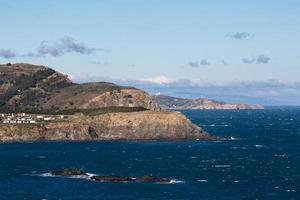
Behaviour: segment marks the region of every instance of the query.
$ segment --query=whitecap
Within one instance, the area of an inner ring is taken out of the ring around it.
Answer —
[[[234,138],[236,137],[232,136],[231,135],[230,140],[239,140],[239,138]]]
[[[46,177],[55,177],[52,173],[48,172],[46,173],[38,174],[39,176]]]
[[[46,156],[38,156],[38,158],[42,159],[46,158]]]
[[[98,175],[96,174],[90,173],[86,173],[89,177],[96,176]]]
[[[185,183],[185,182],[181,180],[171,179],[170,182],[170,184],[174,184]]]
[[[216,168],[227,168],[231,167],[231,165],[215,165]]]
[[[92,180],[90,179],[91,177],[90,176],[82,175],[73,175],[75,176],[71,176],[68,178],[82,179]]]
[[[209,182],[205,179],[199,179],[201,180],[196,180],[199,182]]]

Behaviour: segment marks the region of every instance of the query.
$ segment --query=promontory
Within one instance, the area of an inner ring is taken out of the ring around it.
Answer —
[[[213,138],[179,112],[163,110],[147,92],[133,87],[127,87],[121,86],[111,83],[103,82],[79,84],[74,83],[65,75],[45,66],[34,65],[21,63],[0,65],[0,142],[21,141],[50,140],[148,140],[154,140],[165,139],[169,140],[182,139],[209,139]]]

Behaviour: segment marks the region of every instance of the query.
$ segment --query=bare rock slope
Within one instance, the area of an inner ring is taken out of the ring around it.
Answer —
[[[13,110],[41,110],[50,109],[58,111],[60,110],[75,109],[87,109],[114,106],[139,107],[143,107],[150,110],[160,110],[160,108],[146,92],[132,87],[124,87],[111,83],[101,82],[95,83],[77,84],[73,83],[69,80],[67,75],[62,74],[50,68],[44,66],[40,66],[21,63],[14,64],[0,65],[0,109]]]

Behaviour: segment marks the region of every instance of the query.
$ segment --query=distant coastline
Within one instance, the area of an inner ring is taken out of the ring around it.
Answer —
[[[169,96],[158,94],[155,95],[151,97],[158,103],[158,105],[164,109],[173,110],[216,110],[228,110],[259,109],[264,109],[264,106],[256,104],[234,103],[230,103],[209,99],[205,98],[191,99],[185,98],[181,98]]]

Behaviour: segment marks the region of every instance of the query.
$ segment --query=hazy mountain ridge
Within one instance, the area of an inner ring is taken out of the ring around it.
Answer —
[[[195,99],[181,98],[174,97],[163,95],[154,95],[153,98],[159,105],[161,107],[164,109],[179,109],[177,110],[184,109],[263,109],[264,107],[260,105],[256,104],[231,103],[221,102],[223,101],[218,101],[210,99],[202,98]]]

